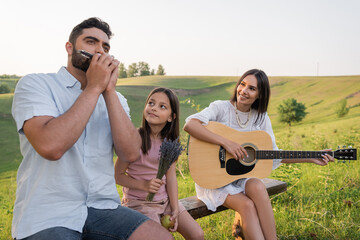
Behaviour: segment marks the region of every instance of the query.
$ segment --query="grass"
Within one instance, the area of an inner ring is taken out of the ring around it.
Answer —
[[[11,109],[13,97],[13,94],[11,93],[7,93],[9,94],[0,94],[0,113],[2,118],[11,118]]]
[[[137,77],[131,78],[119,79],[118,85],[123,86],[123,85],[140,86],[158,86],[172,88],[180,88],[189,90],[190,89],[199,89],[206,88],[219,85],[225,83],[231,82],[235,82],[239,77],[225,77],[203,76],[147,76],[145,77]]]
[[[272,95],[269,108],[269,113],[279,148],[286,150],[317,150],[327,148],[335,149],[339,145],[351,145],[360,150],[360,76],[346,76],[344,77],[271,77]],[[312,164],[295,164],[283,165],[273,172],[271,177],[288,182],[288,191],[271,197],[277,225],[278,239],[360,239],[360,229],[358,225],[360,221],[360,161],[355,161],[351,163],[333,163],[324,167],[316,166]],[[136,127],[141,125],[141,115],[147,95],[155,86],[164,86],[174,88],[180,100],[180,122],[182,128],[185,117],[197,111],[196,106],[202,109],[216,99],[229,99],[233,89],[235,77],[165,77],[145,77],[119,80],[118,90],[127,98],[131,109],[132,119]],[[15,200],[16,182],[16,172],[22,158],[19,149],[19,143],[15,125],[11,115],[11,106],[13,94],[0,94],[0,239],[11,239],[11,225],[13,204]],[[196,220],[204,230],[206,239],[231,239],[231,229],[234,213],[229,210]],[[276,106],[286,97],[293,97],[304,103],[309,113],[301,123],[293,125],[290,130],[277,120]],[[186,155],[182,154],[177,163],[178,174],[179,198],[195,195],[194,183],[188,171]],[[345,97],[351,107],[349,114],[342,118],[337,118],[333,106]],[[181,138],[185,145],[187,134],[181,131]],[[176,239],[183,239],[179,234],[174,234]],[[118,187],[120,195],[122,189]],[[190,104],[195,102],[195,107]]]
[[[1,151],[0,160],[0,239],[10,239],[11,229],[12,213],[15,200],[16,182],[16,172],[21,160],[21,155],[19,151],[19,143],[15,125],[14,120],[0,117],[0,153]]]
[[[358,170],[357,172],[348,171],[348,166],[342,166],[336,165],[320,169],[315,169],[310,166],[306,166],[301,169],[302,174],[299,179],[299,182],[307,184],[299,184],[288,195],[289,198],[277,199],[273,204],[277,206],[276,217],[279,218],[278,225],[283,226],[282,231],[279,235],[280,237],[297,236],[308,237],[309,238],[313,235],[317,236],[321,238],[338,239],[350,238],[351,239],[358,239],[359,228],[354,219],[359,219],[360,215],[358,210],[359,204],[358,190],[360,186]],[[293,228],[294,223],[298,223]],[[354,164],[359,167],[357,163]]]
[[[283,165],[277,170],[273,171],[272,177],[288,182],[290,188],[287,192],[273,198],[272,201],[280,239],[359,239],[360,235],[358,223],[360,215],[360,197],[359,193],[360,187],[360,161],[354,161],[350,163],[332,163],[324,167],[316,166],[312,164],[299,164]],[[330,137],[324,132],[310,138],[306,141],[291,141],[290,139],[300,138],[303,133],[304,129],[300,128],[293,131],[292,136],[277,136],[280,148],[286,146],[294,149],[315,148],[313,149],[331,148],[335,148],[337,142],[345,142],[345,144],[350,144],[355,148],[359,149],[360,145],[360,138],[359,129],[351,130],[345,135],[335,135]],[[352,128],[348,124],[348,128]]]

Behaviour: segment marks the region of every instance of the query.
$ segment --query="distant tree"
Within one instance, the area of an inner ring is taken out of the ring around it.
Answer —
[[[133,64],[129,65],[127,72],[127,76],[130,77],[134,77],[138,76],[138,68],[136,63],[131,63]]]
[[[6,93],[10,93],[11,90],[8,84],[7,83],[4,83],[0,84],[0,94]]]
[[[17,79],[21,78],[21,77],[14,74],[11,75],[7,74],[2,74],[1,76],[0,74],[0,79]]]
[[[337,105],[335,110],[337,115],[339,118],[343,117],[348,114],[349,110],[349,108],[345,106],[347,106],[347,101],[348,100],[344,99],[340,101]]]
[[[127,71],[124,65],[124,63],[120,63],[119,66],[119,78],[127,78]]]
[[[305,112],[306,108],[304,104],[299,102],[299,104],[294,98],[291,98],[284,100],[277,108],[279,115],[280,122],[282,122],[288,124],[289,128],[293,122],[300,122],[307,114],[307,112]]]
[[[165,75],[166,74],[165,71],[164,67],[161,65],[159,65],[157,70],[156,75]]]
[[[138,66],[137,64],[139,76],[149,76],[150,74],[150,68],[148,63],[144,62],[138,62]]]
[[[155,75],[155,69],[152,69],[150,73],[150,75]]]

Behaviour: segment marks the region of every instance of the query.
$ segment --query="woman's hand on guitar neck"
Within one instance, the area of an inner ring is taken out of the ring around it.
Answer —
[[[323,153],[322,158],[312,158],[300,159],[302,158],[296,159],[284,159],[283,158],[282,163],[304,163],[304,162],[308,163],[312,163],[323,166],[327,165],[330,162],[334,162],[334,157],[333,157],[328,154],[324,154]],[[326,150],[321,150],[324,151],[331,151],[331,149],[324,149]]]
[[[324,154],[323,157],[324,158],[320,158],[310,159],[311,162],[315,164],[323,166],[328,164],[328,162],[334,162],[334,157],[333,157],[328,154]],[[324,149],[326,150],[322,150],[325,151],[331,151],[331,149]]]
[[[248,154],[244,148],[239,144],[230,140],[224,138],[222,146],[226,149],[227,152],[234,156],[236,160],[243,159],[248,156]]]

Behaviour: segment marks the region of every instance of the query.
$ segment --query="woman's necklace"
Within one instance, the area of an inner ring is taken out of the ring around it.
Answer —
[[[251,113],[251,108],[247,116],[247,120],[243,123],[241,121],[238,115],[238,112],[236,106],[236,102],[234,102],[234,108],[236,116],[236,118],[238,125],[242,128],[248,127],[247,126],[248,124],[250,119]]]

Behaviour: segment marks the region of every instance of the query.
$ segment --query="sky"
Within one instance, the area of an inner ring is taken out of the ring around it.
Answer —
[[[251,68],[263,69],[269,76],[313,76],[360,75],[360,0],[251,0],[109,0],[105,1],[93,0],[14,0],[0,0],[0,27],[1,31],[0,74],[15,74],[23,76],[30,73],[55,72],[67,63],[67,54],[65,50],[65,44],[73,27],[89,17],[98,17],[107,22],[114,33],[111,43],[111,54],[127,66],[134,62],[145,61],[155,70],[159,64],[163,65],[167,75],[239,76]]]

